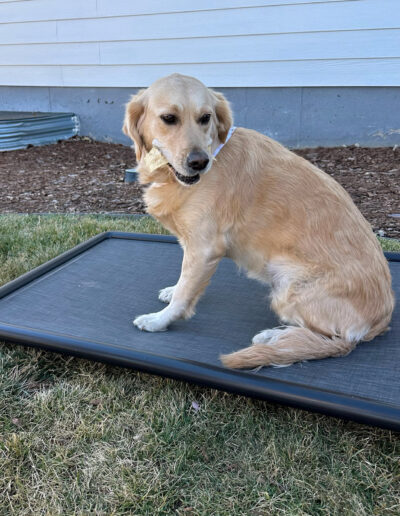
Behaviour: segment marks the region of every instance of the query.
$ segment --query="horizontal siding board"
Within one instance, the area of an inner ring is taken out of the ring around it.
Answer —
[[[116,66],[53,66],[0,66],[0,85],[24,85],[41,86],[134,87],[147,86],[160,77],[175,72],[196,76],[211,87],[262,87],[329,86],[391,86],[400,84],[400,57],[390,59],[358,59],[336,60],[292,61],[229,63],[222,65],[218,63],[197,64]]]
[[[220,62],[264,60],[289,60],[353,58],[398,57],[400,52],[400,29],[391,30],[290,34],[216,38],[205,38],[182,40],[115,42],[100,43],[101,64],[141,64],[206,62],[215,61]]]
[[[170,12],[195,11],[211,9],[228,9],[244,7],[256,7],[261,5],[268,6],[272,6],[292,4],[300,4],[340,2],[359,1],[361,0],[268,0],[264,1],[250,0],[220,0],[216,3],[215,0],[203,0],[200,2],[197,0],[177,0],[166,2],[163,0],[148,0],[142,3],[128,0],[114,0],[111,2],[108,0],[98,0],[98,16],[120,16],[161,13],[166,11]]]
[[[240,35],[273,34],[297,32],[395,28],[400,28],[400,12],[398,0],[380,0],[381,9],[376,7],[376,0],[363,0],[365,1],[336,2],[236,9],[230,10],[204,11],[121,17],[36,22],[0,24],[0,44],[29,43],[112,41],[151,39],[167,39]],[[46,30],[46,22],[50,27],[57,26],[57,33],[52,29]]]
[[[271,6],[275,5],[320,3],[321,0],[268,0],[262,2],[255,0],[219,0],[217,4],[214,0],[204,0],[200,2],[192,0],[177,0],[166,2],[162,0],[149,0],[145,2],[126,0],[98,0],[97,5],[95,0],[70,0],[66,1],[56,0],[37,0],[21,3],[17,1],[8,1],[0,0],[0,23],[4,23],[69,19],[151,14],[168,12],[191,11],[198,11],[210,9],[227,9],[245,7],[252,7],[262,5]],[[333,2],[356,1],[361,0],[322,0],[325,3]]]
[[[211,63],[205,64],[189,64],[148,66],[144,65],[119,67],[120,66],[110,66],[106,73],[105,67],[92,67],[89,75],[85,67],[67,67],[63,68],[64,76],[64,85],[69,86],[81,85],[118,86],[147,86],[159,77],[175,72],[195,76],[210,86],[222,87],[259,86],[329,86],[333,85],[354,86],[360,85],[371,86],[388,86],[386,77],[395,78],[400,85],[400,59],[377,60],[373,62],[366,60],[351,60],[325,61],[308,61],[245,63],[227,63],[223,65]]]
[[[94,42],[92,43],[45,44],[15,45],[6,45],[0,46],[0,65],[73,65],[86,64],[91,65],[96,64],[100,64],[99,47],[99,43]]]
[[[59,86],[63,85],[62,66],[0,66],[0,85],[5,85],[22,86],[26,85],[33,86]]]
[[[28,43],[57,42],[57,22],[51,21],[53,22],[44,22],[20,24],[0,24],[0,44],[6,44],[11,43],[15,44]]]
[[[22,4],[18,2],[0,4],[0,23],[4,23],[53,20],[62,19],[97,17],[96,0],[41,0],[34,0],[27,3]]]
[[[265,8],[240,9],[229,11],[229,23],[227,23],[227,11],[210,11],[115,18],[102,18],[94,20],[79,20],[58,22],[58,37],[60,41],[79,41],[85,33],[85,41],[98,40],[100,33],[103,41],[140,39],[181,38],[239,35],[318,31],[388,28],[400,28],[400,9],[398,9],[398,0],[381,0],[387,5],[381,9],[360,9],[360,2],[322,4],[293,5]],[[366,4],[372,0],[365,0]]]
[[[0,46],[0,65],[51,65],[104,64],[108,65],[123,64],[191,63],[224,62],[236,62],[260,60],[264,61],[351,58],[371,58],[398,57],[400,46],[400,29],[395,30],[383,30],[269,35],[217,38],[193,38],[188,40],[140,41],[92,43],[43,44]]]

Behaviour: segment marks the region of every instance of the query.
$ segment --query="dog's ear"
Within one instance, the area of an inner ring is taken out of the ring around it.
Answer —
[[[141,157],[144,144],[143,140],[140,134],[140,126],[143,118],[145,107],[145,89],[141,89],[137,94],[132,96],[130,102],[126,105],[125,116],[123,126],[123,132],[133,140],[135,145],[135,152],[137,161],[139,162]]]
[[[221,143],[225,142],[227,135],[233,123],[233,115],[229,103],[222,93],[213,91],[212,92],[216,100],[215,111],[217,119],[217,124],[218,136]]]

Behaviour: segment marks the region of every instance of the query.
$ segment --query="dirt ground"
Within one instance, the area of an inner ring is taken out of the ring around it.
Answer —
[[[76,137],[56,144],[0,153],[0,213],[40,213],[44,212],[63,213],[107,213],[130,214],[144,212],[141,188],[136,184],[124,184],[124,173],[126,168],[132,168],[135,164],[134,152],[131,148],[121,145],[93,141],[85,137]],[[389,237],[400,238],[400,219],[390,216],[400,213],[400,148],[366,148],[352,146],[332,148],[302,149],[294,151],[309,160],[336,179],[349,193],[360,210],[373,227],[374,231]]]

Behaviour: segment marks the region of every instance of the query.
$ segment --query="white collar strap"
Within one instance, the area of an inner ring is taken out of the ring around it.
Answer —
[[[226,144],[229,140],[233,134],[236,128],[237,127],[233,126],[229,129],[225,142],[220,144],[216,149],[213,154],[214,157],[216,157],[221,150]]]

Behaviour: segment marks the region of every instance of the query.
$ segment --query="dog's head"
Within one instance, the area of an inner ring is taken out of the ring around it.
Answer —
[[[167,160],[178,181],[185,185],[198,183],[201,174],[205,173],[212,167],[213,153],[220,143],[224,143],[233,121],[229,104],[222,94],[209,89],[195,78],[176,74],[157,80],[148,88],[137,93],[126,106],[126,110],[123,131],[134,140],[137,160],[139,163],[145,152],[149,152],[153,146],[157,147]]]

